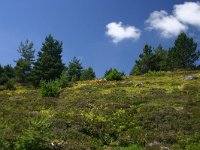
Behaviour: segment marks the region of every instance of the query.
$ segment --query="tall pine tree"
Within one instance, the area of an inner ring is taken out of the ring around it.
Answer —
[[[129,74],[133,75],[137,75],[146,73],[151,70],[154,70],[155,68],[154,59],[154,55],[152,49],[152,47],[151,46],[146,44],[144,47],[143,51],[139,56],[139,60],[136,60],[136,64],[135,65],[131,71],[131,73]]]
[[[88,67],[88,69],[84,69],[81,74],[80,79],[81,80],[91,80],[95,79],[96,76],[94,71],[92,67]]]
[[[83,69],[82,65],[79,59],[75,57],[69,62],[69,64],[67,68],[67,73],[66,71],[69,81],[73,82],[75,81],[79,81],[82,73]]]
[[[32,66],[34,59],[34,54],[35,50],[33,48],[33,42],[29,42],[27,39],[24,43],[22,42],[21,42],[18,50],[16,50],[20,53],[21,57],[22,58],[19,58],[16,62],[15,72],[17,81],[23,83],[28,81],[30,74],[31,68],[32,70]]]
[[[61,56],[62,50],[62,42],[58,41],[59,40],[54,39],[52,35],[50,35],[45,38],[45,41],[42,46],[41,51],[38,52],[38,58],[33,69],[32,74],[32,79],[33,83],[35,86],[39,86],[40,81],[43,80],[50,81],[48,80],[53,80],[60,77],[61,74],[64,68],[64,64],[62,62],[62,54]]]
[[[197,42],[196,44],[193,40],[193,38],[187,37],[187,36],[184,32],[180,33],[175,41],[174,45],[175,46],[170,49],[169,50],[168,56],[169,64],[171,68],[191,68],[195,66],[195,64],[194,64],[198,59],[200,55],[200,52],[198,51],[197,50]]]

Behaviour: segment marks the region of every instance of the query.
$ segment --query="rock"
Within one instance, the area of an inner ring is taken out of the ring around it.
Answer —
[[[159,143],[161,142],[156,141],[152,141],[154,142],[149,143],[145,146],[147,150],[148,149],[153,149],[151,150],[156,149],[156,150],[160,149],[161,144]]]
[[[135,84],[135,87],[140,87],[144,86],[144,83],[140,82],[140,83]]]
[[[52,142],[51,145],[54,149],[60,149],[64,147],[65,143],[66,142],[61,141],[63,142]]]
[[[186,76],[180,79],[185,80],[195,80],[199,78],[194,76],[193,76],[189,75],[191,76]]]
[[[107,81],[105,78],[103,79],[97,80],[96,83],[106,83]]]
[[[132,81],[130,80],[128,81],[126,82],[128,83],[132,83]]]
[[[123,84],[131,84],[133,82],[130,80],[121,82]]]
[[[170,150],[168,147],[162,146],[159,148],[162,150]]]
[[[146,146],[150,147],[159,146],[160,144],[160,142],[156,141],[154,141],[150,143]]]

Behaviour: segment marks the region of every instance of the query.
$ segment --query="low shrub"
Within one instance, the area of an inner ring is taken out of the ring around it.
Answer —
[[[49,132],[51,129],[51,123],[49,119],[43,118],[39,118],[41,119],[34,121],[32,119],[31,124],[31,126],[23,130],[21,134],[17,137],[17,139],[15,143],[15,149],[18,150],[47,150],[51,148],[49,146],[50,140],[52,136],[51,132]]]
[[[41,93],[42,97],[59,97],[59,96],[61,92],[61,88],[59,83],[58,80],[54,80],[56,81],[41,81]]]
[[[14,81],[12,80],[8,80],[5,84],[5,89],[8,90],[14,90],[15,89],[14,85]]]
[[[163,76],[164,74],[164,72],[162,71],[150,71],[147,73],[143,75],[146,77],[154,77]]]
[[[60,77],[61,78],[56,81],[58,81],[61,88],[65,88],[65,87],[69,86],[69,79],[66,73],[67,72],[63,72]]]
[[[113,68],[115,69],[111,69],[105,72],[105,79],[109,81],[120,80],[124,79],[122,78],[126,76],[125,75],[124,72],[119,72],[117,69]]]
[[[3,85],[9,81],[9,79],[5,74],[1,74],[0,77],[0,85]]]
[[[196,94],[200,92],[200,86],[198,84],[194,84],[193,82],[193,84],[189,83],[186,83],[182,85],[181,88],[182,91],[188,94]]]

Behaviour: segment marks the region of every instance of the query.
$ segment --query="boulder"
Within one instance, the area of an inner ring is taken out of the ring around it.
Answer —
[[[194,76],[188,75],[190,76],[186,76],[180,79],[184,80],[195,80],[199,78]]]
[[[162,150],[170,150],[168,147],[162,146],[159,148]]]
[[[141,82],[136,84],[135,83],[135,87],[143,87],[144,85],[145,84]]]

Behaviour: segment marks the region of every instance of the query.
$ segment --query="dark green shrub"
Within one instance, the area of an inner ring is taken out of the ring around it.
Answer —
[[[4,74],[1,74],[0,77],[0,85],[4,85],[7,81],[8,83],[9,78]]]
[[[15,89],[14,85],[14,81],[12,80],[8,80],[5,84],[5,88],[8,90],[14,90]]]
[[[89,69],[84,69],[81,74],[80,79],[80,80],[84,81],[87,80],[91,80],[95,79],[96,76],[94,71],[92,67],[87,68]]]
[[[186,93],[189,94],[195,94],[199,93],[200,89],[200,86],[198,84],[194,84],[193,82],[193,84],[189,83],[186,83],[182,85],[181,90]]]
[[[115,69],[111,69],[105,72],[105,76],[106,80],[110,81],[117,80],[121,80],[124,78],[122,77],[126,77],[125,76],[124,72],[119,72],[117,69],[113,68]]]
[[[58,80],[54,80],[56,81],[41,81],[41,93],[42,97],[59,97],[59,96],[61,92],[61,88],[59,83]]]
[[[21,134],[17,137],[17,140],[15,144],[15,149],[18,150],[46,150],[50,149],[49,144],[50,146],[50,139],[52,135],[50,131],[51,131],[51,124],[50,120],[43,117],[38,120],[31,121],[31,125],[30,127],[23,130]]]
[[[146,77],[154,77],[163,76],[164,74],[164,72],[160,71],[147,71],[149,72],[143,75]]]
[[[69,84],[69,79],[65,71],[63,71],[60,77],[60,79],[58,79],[59,84],[61,88],[64,88],[68,86]]]

